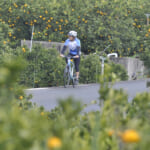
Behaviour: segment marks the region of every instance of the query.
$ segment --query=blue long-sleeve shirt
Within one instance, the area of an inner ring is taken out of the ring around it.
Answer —
[[[74,55],[80,55],[81,51],[81,44],[79,39],[77,38],[76,37],[74,41],[71,41],[68,39],[65,41],[64,46],[61,53],[64,54],[67,48],[68,46],[69,48],[69,52],[70,50],[69,54]]]

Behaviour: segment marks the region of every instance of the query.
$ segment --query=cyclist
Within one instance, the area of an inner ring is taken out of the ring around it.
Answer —
[[[71,56],[75,57],[72,59],[74,59],[76,74],[76,83],[78,83],[79,77],[79,69],[80,59],[81,49],[81,45],[80,41],[77,37],[77,32],[75,31],[70,31],[68,34],[68,38],[65,42],[62,50],[60,56],[63,57],[64,57],[64,54],[68,46],[69,50],[69,55],[67,56]]]

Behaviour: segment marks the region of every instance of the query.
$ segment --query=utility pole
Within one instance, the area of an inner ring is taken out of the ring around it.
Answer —
[[[30,49],[30,53],[32,51],[32,47],[33,39],[34,28],[34,24],[32,27],[32,33],[31,38]]]

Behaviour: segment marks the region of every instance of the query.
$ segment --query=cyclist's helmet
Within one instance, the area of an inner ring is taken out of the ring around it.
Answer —
[[[77,32],[75,31],[71,31],[67,34],[70,36],[77,37]]]

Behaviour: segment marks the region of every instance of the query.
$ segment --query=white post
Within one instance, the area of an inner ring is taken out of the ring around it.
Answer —
[[[104,61],[107,59],[104,57],[100,56],[101,62],[102,60],[101,65],[101,74],[104,75]]]
[[[147,26],[149,26],[149,20],[150,14],[145,14],[147,18]]]
[[[101,64],[102,68],[102,75],[104,75],[104,60],[102,60],[102,66]]]
[[[32,47],[33,35],[34,30],[34,26],[33,24],[32,31],[31,39],[30,48],[30,53],[32,51]]]

